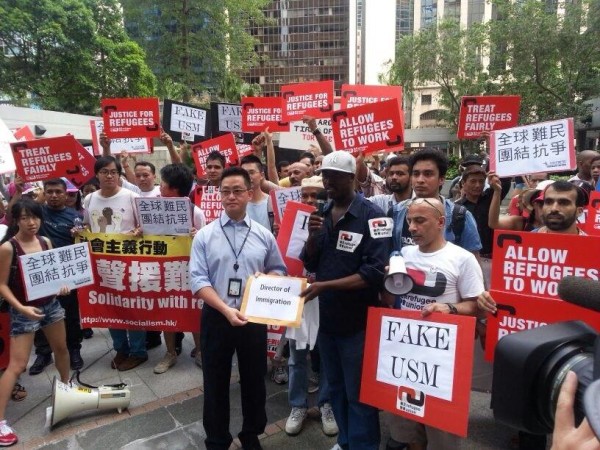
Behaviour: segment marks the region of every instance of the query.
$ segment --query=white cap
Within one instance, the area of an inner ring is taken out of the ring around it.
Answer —
[[[317,188],[324,189],[324,187],[321,176],[311,176],[313,177],[309,177],[302,179],[301,183],[301,187],[313,187]]]
[[[348,152],[344,151],[335,151],[324,156],[320,169],[317,171],[320,175],[324,170],[329,170],[347,173],[352,174],[356,174],[356,161],[354,157]]]

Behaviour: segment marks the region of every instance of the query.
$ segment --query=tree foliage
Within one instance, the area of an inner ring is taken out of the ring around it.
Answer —
[[[97,113],[101,97],[145,96],[154,94],[156,80],[144,61],[145,56],[142,49],[134,42],[128,38],[124,30],[118,2],[114,0],[63,0],[59,2],[51,0],[0,0],[0,42],[4,47],[4,52],[0,56],[0,94],[21,105],[36,105],[48,109],[77,113]]]

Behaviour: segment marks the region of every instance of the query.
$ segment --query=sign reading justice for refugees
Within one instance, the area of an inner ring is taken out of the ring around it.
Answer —
[[[109,99],[102,99],[101,104],[103,113],[104,127],[104,131],[109,138],[123,138],[146,137],[152,138],[160,136],[160,115],[158,98],[111,98]]]

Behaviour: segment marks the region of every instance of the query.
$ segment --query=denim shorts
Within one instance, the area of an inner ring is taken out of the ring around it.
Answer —
[[[47,326],[64,319],[66,313],[57,298],[41,306],[36,306],[36,308],[40,309],[44,315],[44,318],[40,320],[33,320],[18,312],[12,307],[10,308],[11,326],[10,337],[31,333],[34,333],[38,330]]]

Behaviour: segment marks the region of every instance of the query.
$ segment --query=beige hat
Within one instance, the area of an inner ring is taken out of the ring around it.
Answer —
[[[311,176],[313,177],[308,177],[303,179],[301,182],[301,187],[313,187],[317,188],[324,189],[324,187],[321,176]]]

